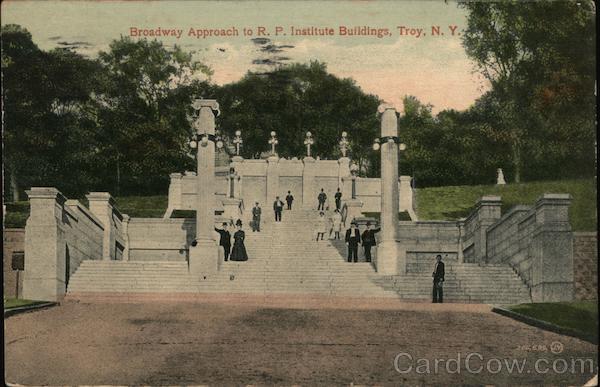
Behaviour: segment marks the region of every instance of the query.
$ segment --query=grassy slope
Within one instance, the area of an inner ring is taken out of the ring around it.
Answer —
[[[545,193],[570,193],[573,197],[570,216],[573,229],[577,231],[593,231],[597,228],[596,205],[596,184],[594,179],[552,181],[517,184],[510,184],[506,186],[454,186],[417,189],[416,197],[418,214],[421,220],[454,220],[468,215],[478,198],[485,195],[497,195],[502,196],[504,211],[517,204],[533,204],[538,197]],[[131,196],[117,198],[117,206],[122,213],[135,217],[162,217],[167,206],[167,196]],[[27,202],[7,203],[7,211],[5,222],[5,227],[24,227],[29,210]],[[376,213],[368,215],[378,217]]]
[[[417,212],[421,220],[452,220],[468,216],[478,198],[485,195],[497,195],[502,197],[503,203],[503,212],[518,204],[533,204],[538,197],[545,193],[570,193],[573,197],[570,215],[571,223],[574,230],[579,231],[593,231],[597,228],[596,205],[596,184],[594,179],[573,180],[536,182],[501,186],[490,185],[486,186],[454,186],[417,189],[416,197],[417,203]]]
[[[46,301],[35,301],[22,299],[8,298],[9,299],[4,299],[4,309],[9,309],[24,306],[33,305],[43,303]]]
[[[591,301],[582,301],[558,303],[544,303],[522,304],[509,307],[512,311],[554,324],[566,328],[575,329],[597,339],[598,335],[598,305],[596,300]]]

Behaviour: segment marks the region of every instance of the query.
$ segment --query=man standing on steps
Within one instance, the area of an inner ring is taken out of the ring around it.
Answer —
[[[324,189],[322,188],[321,187],[321,191],[318,196],[318,211],[324,211],[325,209],[325,203],[327,199],[327,195],[324,193]]]
[[[338,187],[334,197],[335,197],[335,202],[336,210],[338,210],[338,212],[341,208],[341,203],[342,193],[340,192],[340,188]]]
[[[371,223],[368,221],[366,224],[366,229],[362,235],[362,245],[363,245],[366,262],[371,262],[371,247],[376,245],[376,241],[375,234],[379,232],[380,228],[375,229],[371,229]]]
[[[215,228],[215,231],[219,233],[220,234],[220,238],[219,245],[223,246],[224,252],[224,261],[228,261],[229,255],[230,255],[231,245],[231,235],[229,231],[228,230],[228,225],[225,221],[222,225],[223,229],[219,229]]]
[[[260,207],[258,202],[256,202],[255,205],[252,210],[252,231],[255,232],[260,232],[260,228],[261,214],[262,211]]]
[[[358,246],[360,242],[360,231],[358,230],[356,222],[352,220],[351,227],[346,232],[345,241],[348,247],[348,254],[347,258],[348,262],[352,262],[352,259],[355,264],[358,260]]]
[[[273,207],[275,215],[275,221],[277,222],[281,222],[281,216],[283,209],[284,204],[280,199],[278,195],[273,205]]]
[[[433,277],[433,303],[443,303],[443,285],[445,273],[444,263],[442,261],[442,257],[439,253],[436,257],[436,264],[432,275]]]
[[[292,205],[294,198],[291,194],[291,191],[288,191],[288,193],[285,199],[287,203],[287,210],[292,210]]]

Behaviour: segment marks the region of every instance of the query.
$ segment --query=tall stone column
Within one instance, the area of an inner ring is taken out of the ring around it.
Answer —
[[[381,135],[383,139],[381,146],[381,215],[380,219],[381,227],[380,240],[377,251],[377,272],[384,275],[404,274],[405,259],[397,243],[398,233],[399,194],[398,179],[398,147],[397,140],[398,132],[396,110],[391,105],[383,104],[378,109],[381,114]]]
[[[197,170],[196,179],[197,191],[195,208],[196,212],[196,245],[190,247],[189,262],[189,271],[194,274],[204,274],[218,271],[218,248],[214,239],[215,184],[215,117],[213,110],[218,112],[219,106],[216,100],[205,100],[201,99],[194,102],[193,107],[199,114],[194,124],[197,134]]]

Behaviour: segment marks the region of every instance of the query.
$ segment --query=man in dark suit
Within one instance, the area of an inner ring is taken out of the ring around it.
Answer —
[[[442,261],[442,256],[438,254],[436,257],[436,264],[432,275],[433,277],[433,303],[443,303],[443,285],[445,273],[444,263]]]
[[[254,232],[260,232],[261,213],[262,211],[260,207],[258,202],[256,202],[255,205],[252,210],[252,220],[251,224],[253,233]]]
[[[231,249],[231,236],[229,231],[228,230],[228,226],[227,222],[222,224],[223,229],[219,229],[215,228],[215,232],[216,231],[220,234],[220,238],[219,245],[223,246],[224,252],[224,261],[228,261]]]
[[[366,229],[362,235],[362,245],[364,249],[366,262],[371,262],[371,247],[376,245],[376,241],[375,234],[379,232],[380,228],[375,229],[371,229],[371,223],[367,221],[366,225]]]
[[[325,211],[325,203],[327,199],[327,195],[324,193],[324,189],[322,187],[321,191],[318,196],[318,211]]]
[[[358,262],[358,246],[361,240],[360,235],[360,231],[358,230],[356,222],[352,221],[351,226],[346,232],[345,241],[348,247],[348,254],[347,258],[348,262]]]
[[[291,193],[291,191],[288,191],[288,193],[285,199],[287,203],[287,210],[292,210],[292,205],[294,198]]]
[[[335,200],[336,209],[339,211],[341,208],[341,203],[342,193],[340,192],[340,188],[338,188],[337,191],[334,196]]]
[[[284,203],[280,199],[278,195],[273,205],[273,207],[275,214],[275,221],[277,222],[281,222],[281,216],[283,209]]]

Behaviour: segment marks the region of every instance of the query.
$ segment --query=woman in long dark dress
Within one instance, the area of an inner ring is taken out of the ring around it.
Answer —
[[[232,261],[248,261],[248,256],[244,245],[245,233],[242,229],[242,222],[238,219],[236,223],[237,229],[233,236],[234,240],[234,244],[231,252],[230,259]]]

